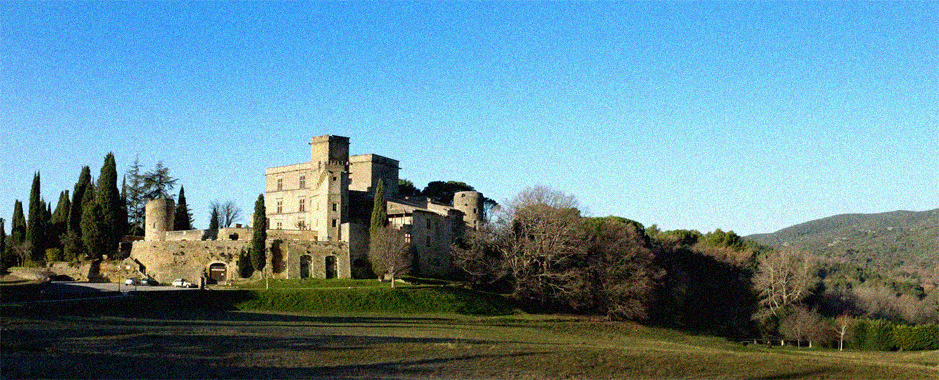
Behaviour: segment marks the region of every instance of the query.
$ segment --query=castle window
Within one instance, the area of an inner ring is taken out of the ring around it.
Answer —
[[[299,202],[299,207],[298,209],[300,212],[304,212],[305,210],[305,198],[300,198],[298,202]]]
[[[332,180],[333,182],[337,181],[337,177],[336,176],[332,176]]]
[[[276,213],[282,213],[283,211],[283,201],[282,199],[278,199],[276,203]]]
[[[277,221],[276,224],[276,229],[278,229],[278,230],[282,229],[282,223],[281,221]]]
[[[332,227],[337,227],[337,219],[332,219]]]
[[[283,180],[282,178],[278,178],[276,183],[277,189],[278,191],[283,190]]]
[[[299,188],[301,189],[305,189],[306,187],[306,177],[302,175],[299,178]]]
[[[338,209],[338,204],[336,203],[332,203],[332,211],[337,211]]]

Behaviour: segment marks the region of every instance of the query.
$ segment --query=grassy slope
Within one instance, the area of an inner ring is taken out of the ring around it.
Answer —
[[[939,375],[939,352],[845,352],[742,345],[715,337],[690,335],[671,330],[580,318],[518,313],[502,315],[513,311],[506,302],[447,287],[410,287],[392,291],[383,287],[331,287],[287,282],[270,290],[192,292],[153,294],[109,302],[2,307],[0,377],[202,378],[206,377],[263,378],[637,378],[831,378],[936,379]],[[497,305],[484,314],[458,310],[468,304]],[[387,311],[398,304],[426,302],[425,306]],[[283,310],[313,308],[316,312],[271,313],[263,309]]]

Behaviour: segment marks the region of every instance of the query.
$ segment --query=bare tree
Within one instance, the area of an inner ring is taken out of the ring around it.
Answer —
[[[588,222],[588,244],[590,251],[591,269],[596,282],[594,292],[598,310],[607,314],[608,318],[627,319],[641,319],[647,317],[657,281],[663,276],[664,272],[654,264],[654,254],[643,232],[635,225],[621,219],[611,218],[598,218]]]
[[[504,234],[485,223],[479,230],[473,230],[469,231],[452,245],[451,253],[454,265],[464,271],[473,284],[491,284],[505,277],[507,272],[503,262],[503,258]]]
[[[853,330],[854,323],[854,319],[851,315],[847,314],[843,314],[836,318],[833,326],[835,333],[837,333],[839,337],[839,351],[843,351],[843,343],[845,338],[849,338]]]
[[[233,201],[220,202],[216,200],[210,203],[210,213],[214,214],[216,211],[219,218],[219,227],[224,228],[228,228],[233,224],[241,220],[242,216],[242,211]]]
[[[501,227],[510,234],[504,247],[505,262],[515,281],[515,296],[537,300],[544,304],[562,304],[576,307],[579,301],[589,296],[589,283],[586,265],[586,248],[581,218],[576,199],[571,195],[543,187],[533,187],[523,191],[504,209],[508,212],[500,219]]]
[[[395,285],[395,277],[405,273],[411,268],[411,245],[405,238],[404,232],[393,227],[385,227],[371,231],[369,245],[369,259],[373,266],[373,270],[381,276],[385,276],[390,277],[392,289]]]
[[[819,280],[817,274],[815,262],[801,252],[795,251],[778,251],[768,253],[759,260],[758,269],[753,278],[753,285],[760,295],[760,304],[767,308],[773,316],[779,317],[779,311],[802,300],[810,294],[811,289]]]
[[[779,329],[783,336],[791,340],[793,339],[798,341],[801,346],[801,340],[807,340],[811,349],[813,340],[822,339],[825,329],[825,324],[819,314],[802,306],[797,306],[781,320]]]

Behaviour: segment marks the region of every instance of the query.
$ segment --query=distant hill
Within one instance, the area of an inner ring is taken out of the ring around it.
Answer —
[[[898,211],[875,214],[846,214],[829,217],[798,224],[772,233],[751,235],[746,238],[774,248],[792,247],[803,249],[834,260],[854,263],[869,269],[890,271],[896,273],[904,272],[925,275],[933,274],[939,264],[939,209],[920,212]]]

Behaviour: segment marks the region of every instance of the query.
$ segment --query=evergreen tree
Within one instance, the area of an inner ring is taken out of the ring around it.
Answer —
[[[174,230],[188,230],[192,229],[192,215],[187,205],[183,186],[181,185],[175,212]]]
[[[35,262],[43,261],[44,257],[44,249],[45,243],[43,218],[44,219],[45,208],[40,195],[40,174],[37,172],[34,176],[32,187],[30,195],[29,210],[26,232],[26,239],[29,244],[29,259]]]
[[[382,230],[387,224],[387,204],[385,198],[385,189],[383,180],[380,179],[376,187],[370,224],[370,232],[376,232]]]
[[[82,201],[84,197],[85,190],[91,185],[90,167],[84,166],[79,177],[72,194],[71,208],[69,214],[68,231],[73,231],[77,236],[81,237],[81,228],[82,212],[83,208]]]
[[[47,231],[47,241],[49,246],[55,248],[62,248],[61,237],[67,231],[68,215],[70,207],[69,193],[67,190],[61,192],[57,206],[51,216]]]
[[[137,231],[137,234],[143,234],[143,225],[145,217],[145,205],[146,201],[145,197],[146,191],[144,184],[144,173],[137,157],[126,173],[126,178],[129,179],[129,184],[125,186],[128,221],[131,229]]]
[[[108,248],[109,246],[107,226],[103,222],[104,217],[101,206],[96,201],[95,194],[97,190],[92,186],[88,186],[85,191],[85,195],[82,201],[81,238],[87,252],[93,259],[101,258],[104,254],[109,252]]]
[[[41,201],[43,212],[41,221],[43,234],[44,240],[43,238],[44,249],[54,247],[50,241],[50,226],[52,214],[51,203],[46,202],[44,198]]]
[[[265,248],[266,250],[267,228],[266,208],[265,206],[264,195],[260,194],[255,204],[254,217],[252,228],[253,228],[252,245],[250,256],[252,265],[255,270],[259,271],[263,269],[265,265],[266,259]]]
[[[2,218],[0,218],[0,273],[5,273],[6,271],[8,261],[7,259],[6,240],[6,235],[4,223],[6,221]]]
[[[210,220],[209,229],[212,230],[217,230],[220,226],[220,217],[219,212],[217,208],[213,208],[210,216]]]
[[[9,246],[11,247],[23,244],[26,240],[26,219],[24,215],[22,202],[16,199],[14,207],[14,213],[11,220],[11,230]]]
[[[158,161],[156,167],[151,171],[145,173],[143,180],[145,191],[145,200],[150,200],[162,198],[171,198],[170,193],[175,186],[177,180],[169,175],[169,169],[163,165],[162,161]]]
[[[119,243],[127,229],[126,220],[121,211],[121,200],[120,193],[117,187],[117,172],[115,159],[113,153],[108,153],[105,158],[95,189],[95,201],[100,208],[102,219],[99,221],[106,227],[105,232],[105,238],[108,247],[114,247]]]
[[[121,191],[120,196],[120,215],[125,227],[125,235],[132,235],[136,236],[136,231],[132,231],[131,226],[129,219],[128,207],[127,190],[126,175],[122,181]]]

